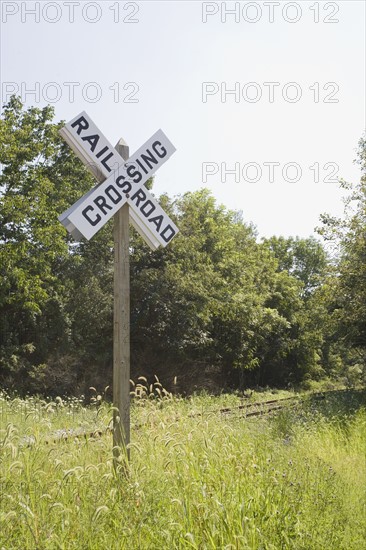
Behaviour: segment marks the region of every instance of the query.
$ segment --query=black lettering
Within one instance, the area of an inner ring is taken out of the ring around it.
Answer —
[[[96,146],[100,138],[100,136],[96,134],[94,135],[87,136],[80,138],[84,141],[87,141],[91,146],[91,151],[94,152]]]
[[[151,170],[153,167],[154,166],[150,163],[156,164],[154,165],[158,164],[158,160],[153,156],[151,152],[147,149],[146,151],[148,154],[149,155],[141,154],[141,158],[148,166]]]
[[[142,174],[138,171],[134,165],[130,165],[127,169],[127,174],[135,183],[139,183],[142,179]]]
[[[154,151],[159,157],[159,158],[163,158],[166,156],[167,152],[165,148],[161,145],[161,142],[157,141],[155,141],[152,146],[152,148]],[[160,146],[160,151],[157,150],[157,146]]]
[[[145,168],[138,159],[137,161],[136,159],[136,163],[139,164],[139,165],[145,173],[146,174],[148,174],[148,172]]]
[[[125,177],[121,175],[116,179],[116,185],[126,194],[127,194],[131,191],[132,187],[131,183],[128,181],[124,181],[125,179]]]
[[[112,157],[113,157],[113,152],[112,152],[104,158],[101,162],[104,167],[110,172],[111,172],[111,168],[107,165],[107,161]]]
[[[155,224],[157,229],[155,230],[158,232],[159,232],[162,224],[163,219],[163,215],[159,215],[147,220],[151,223]]]
[[[73,123],[70,125],[74,128],[78,125],[77,134],[80,135],[81,131],[89,128],[89,124],[87,120],[82,116]]]
[[[148,200],[147,200],[145,204],[140,208],[140,211],[145,215],[143,216],[148,217],[156,208],[152,201]],[[146,209],[147,205],[151,209],[147,212],[146,213]]]
[[[96,226],[100,221],[101,219],[101,217],[98,213],[93,221],[87,213],[89,212],[87,211],[92,211],[95,209],[90,205],[88,205],[82,212],[82,214],[85,218],[92,226]]]
[[[168,224],[166,227],[160,234],[164,240],[164,241],[168,243],[174,236],[176,233],[174,229]],[[166,236],[165,234],[167,230],[170,230],[170,235]]]
[[[101,151],[100,150],[98,154],[96,154],[96,158],[100,158],[105,152],[109,150],[109,148],[110,147],[107,146],[103,147],[103,149]]]
[[[114,204],[118,204],[122,198],[121,194],[112,186],[114,185],[111,185],[106,188],[105,193],[108,197]],[[111,193],[113,192],[114,196],[112,195],[111,197]]]
[[[101,211],[102,213],[106,215],[108,212],[105,210],[112,210],[112,208],[111,206],[107,204],[105,197],[101,196],[98,196],[94,201],[94,202],[98,207]]]
[[[146,195],[142,189],[140,189],[131,197],[131,201],[132,201],[136,198],[137,198],[136,205],[138,208],[140,203],[141,202],[146,200]]]

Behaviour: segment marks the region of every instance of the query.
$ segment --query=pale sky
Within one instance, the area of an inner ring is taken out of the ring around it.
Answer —
[[[35,2],[1,1],[1,103],[5,102],[12,91],[17,91],[27,106],[53,104],[57,120],[69,120],[85,109],[112,144],[122,137],[129,143],[131,153],[140,147],[160,127],[178,150],[156,174],[154,194],[166,192],[171,196],[208,186],[219,202],[230,208],[243,211],[244,221],[254,223],[260,236],[281,235],[311,235],[323,211],[338,215],[342,212],[342,192],[335,181],[338,176],[350,181],[359,181],[359,168],[353,164],[358,141],[365,129],[365,3],[361,1],[315,2],[233,2],[165,1],[125,2],[111,1],[93,2],[81,1]]]

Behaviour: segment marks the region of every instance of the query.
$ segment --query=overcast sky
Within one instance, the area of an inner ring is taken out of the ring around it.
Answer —
[[[244,220],[256,224],[260,236],[281,235],[310,236],[324,211],[337,215],[342,212],[341,192],[336,182],[338,176],[350,181],[359,179],[359,168],[353,164],[359,139],[365,128],[365,7],[364,1],[312,2],[201,2],[197,1],[93,2],[81,1],[1,2],[1,102],[5,103],[12,92],[18,92],[27,106],[53,104],[57,120],[69,120],[85,109],[112,144],[122,137],[129,143],[132,154],[160,127],[178,150],[156,174],[154,192],[175,195],[207,187],[229,208],[243,211]]]

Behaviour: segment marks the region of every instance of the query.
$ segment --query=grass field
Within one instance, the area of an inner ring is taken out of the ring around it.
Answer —
[[[365,548],[366,472],[365,456],[366,428],[365,393],[353,390],[326,394],[325,398],[307,396],[295,406],[272,416],[245,418],[238,408],[228,415],[216,412],[223,407],[236,407],[244,402],[236,395],[225,395],[215,398],[204,394],[183,400],[162,392],[161,398],[148,398],[140,388],[141,397],[133,400],[131,462],[127,474],[113,470],[111,433],[98,438],[81,437],[55,442],[48,435],[70,428],[92,430],[107,425],[113,415],[109,405],[86,407],[77,399],[48,401],[34,398],[19,399],[0,394],[0,549],[86,549],[232,549],[361,550]],[[285,397],[290,394],[282,392],[275,394],[252,395],[246,402]]]

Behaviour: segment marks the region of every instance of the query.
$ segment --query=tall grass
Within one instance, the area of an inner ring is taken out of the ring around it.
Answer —
[[[227,417],[214,412],[219,400],[206,396],[183,400],[162,392],[159,399],[140,398],[135,401],[132,413],[133,424],[130,467],[127,476],[114,471],[111,434],[96,440],[81,438],[55,443],[45,436],[50,430],[80,426],[94,427],[107,422],[113,416],[107,405],[89,408],[78,402],[54,402],[1,398],[0,465],[0,549],[181,549],[234,549],[359,550],[366,547],[365,528],[365,463],[366,411],[351,394],[340,404],[340,399],[314,401],[310,399],[295,410],[283,411],[275,417],[246,420],[237,416]],[[30,446],[24,436],[36,435]],[[230,397],[230,405],[240,402]],[[201,413],[192,417],[192,411]]]

